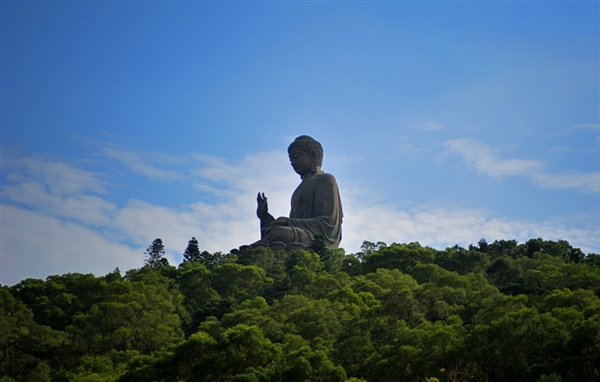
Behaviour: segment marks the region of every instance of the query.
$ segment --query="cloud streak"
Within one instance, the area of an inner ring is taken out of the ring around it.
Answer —
[[[25,278],[44,278],[48,275],[70,273],[84,273],[105,274],[119,267],[122,271],[142,266],[140,253],[144,250],[120,242],[102,231],[89,228],[79,222],[67,221],[42,212],[29,210],[12,205],[1,204],[2,212],[1,216],[2,234],[0,246],[2,268],[0,274],[0,283],[4,285],[12,285]]]
[[[425,120],[414,120],[409,122],[408,121],[408,126],[413,129],[424,131],[436,131],[443,130],[444,126],[440,123],[435,121]]]
[[[468,138],[463,138],[446,141],[445,146],[452,152],[461,155],[466,163],[481,173],[497,179],[509,176],[527,175],[539,170],[542,167],[540,162],[532,160],[527,160],[515,158],[505,159],[500,159],[497,150],[478,141]]]
[[[498,150],[471,138],[462,138],[447,141],[444,145],[450,152],[461,156],[467,165],[473,168],[478,172],[499,180],[506,177],[515,176],[525,176],[532,180],[540,187],[556,189],[573,189],[584,192],[600,192],[600,172],[584,173],[542,173],[543,164],[539,161],[516,158],[502,159]]]
[[[228,250],[258,240],[259,226],[255,213],[256,192],[263,191],[268,195],[271,213],[276,216],[289,214],[289,198],[300,179],[290,170],[286,155],[279,153],[263,153],[249,156],[240,161],[228,161],[221,158],[193,155],[185,162],[192,164],[186,181],[198,187],[200,200],[203,193],[219,197],[174,207],[154,204],[140,199],[131,199],[120,205],[111,200],[110,185],[105,182],[102,175],[80,169],[70,164],[30,157],[18,158],[4,168],[7,181],[3,186],[2,215],[2,283],[11,285],[27,277],[44,278],[50,274],[73,272],[104,274],[118,266],[123,270],[142,266],[144,249],[157,237],[162,238],[167,250],[167,256],[171,263],[178,263],[189,239],[193,236],[199,239],[202,248],[212,252]],[[345,213],[342,247],[350,253],[358,251],[363,240],[393,242],[418,242],[439,249],[457,244],[465,246],[478,240],[515,239],[523,241],[535,236],[553,240],[565,239],[587,252],[600,249],[600,232],[594,224],[579,226],[561,221],[536,222],[511,219],[484,210],[422,205],[406,210],[395,205],[372,202],[373,191],[364,185],[342,180],[340,184],[351,185],[341,190]],[[549,178],[545,182],[553,182],[558,180]]]
[[[585,123],[583,124],[577,124],[572,126],[573,129],[580,130],[585,130],[600,131],[600,124],[596,123]]]
[[[523,241],[536,237],[552,240],[565,239],[575,246],[580,245],[584,251],[596,251],[600,246],[600,228],[579,229],[568,222],[556,221],[538,222],[494,216],[490,211],[476,209],[454,208],[444,208],[429,206],[423,206],[407,210],[398,209],[388,205],[355,206],[345,228],[349,235],[348,248],[357,248],[360,240],[392,242],[410,242],[417,241],[424,245],[442,249],[448,246],[458,245],[467,246],[484,238],[489,241],[508,239]],[[588,225],[593,227],[593,222]]]
[[[174,170],[164,170],[155,165],[156,162],[178,162],[177,158],[156,153],[150,153],[134,151],[128,148],[119,145],[109,144],[102,147],[102,154],[106,157],[117,161],[125,165],[131,171],[136,174],[142,175],[151,179],[165,181],[185,180],[185,176],[179,172]]]
[[[595,193],[600,192],[600,172],[594,172],[596,173],[572,174],[536,174],[532,175],[533,179],[542,187],[558,189],[577,189],[586,192],[591,192]]]

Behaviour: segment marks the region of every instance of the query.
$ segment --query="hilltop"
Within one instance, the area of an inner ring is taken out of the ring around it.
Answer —
[[[585,254],[565,241],[549,241],[538,238],[519,244],[515,240],[485,241],[464,248],[457,246],[439,250],[414,243],[392,244],[364,242],[360,254],[345,254],[343,249],[329,250],[315,243],[315,252],[299,251],[283,252],[261,247],[239,255],[191,251],[176,268],[162,258],[160,250],[147,252],[146,266],[123,273],[118,269],[104,276],[74,273],[25,280],[11,287],[0,286],[0,381],[370,381],[592,381],[600,379],[600,255]]]

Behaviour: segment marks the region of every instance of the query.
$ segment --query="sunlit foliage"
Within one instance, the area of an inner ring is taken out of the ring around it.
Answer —
[[[415,243],[399,244],[365,242],[357,255],[320,247],[315,251],[275,252],[267,248],[259,248],[237,255],[201,251],[193,237],[178,268],[163,260],[162,242],[155,241],[146,252],[146,266],[123,274],[118,270],[101,277],[77,273],[51,276],[45,280],[27,279],[9,288],[0,286],[0,381],[372,381],[600,381],[600,256],[593,254],[585,255],[565,241],[552,242],[537,238],[521,244],[513,240],[488,243],[483,239],[467,248],[456,246],[438,250]]]

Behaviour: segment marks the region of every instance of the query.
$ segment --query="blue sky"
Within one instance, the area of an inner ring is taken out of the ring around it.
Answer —
[[[342,246],[350,254],[358,251],[362,241],[413,242],[436,248],[495,240],[564,239],[585,252],[600,252],[599,2],[101,2],[2,2],[1,144],[2,152],[1,283],[11,285],[25,278],[72,272],[104,274],[118,266],[122,271],[142,266],[144,249],[157,237],[163,238],[171,263],[179,263],[188,240],[194,235],[204,250],[224,252],[259,239],[254,197],[258,191],[266,192],[274,216],[288,215],[290,197],[299,180],[288,164],[286,148],[297,135],[309,134],[321,142],[325,150],[323,169],[337,177],[345,213]]]

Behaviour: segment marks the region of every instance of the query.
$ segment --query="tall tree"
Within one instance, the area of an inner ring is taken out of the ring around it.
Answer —
[[[190,262],[197,261],[201,259],[201,253],[199,248],[199,244],[196,238],[192,236],[191,240],[188,241],[188,245],[183,254],[184,261]]]
[[[144,264],[148,265],[154,268],[161,266],[169,266],[168,260],[164,257],[165,253],[163,242],[160,238],[156,238],[152,243],[147,249],[144,253],[146,255],[146,259],[144,260]]]

